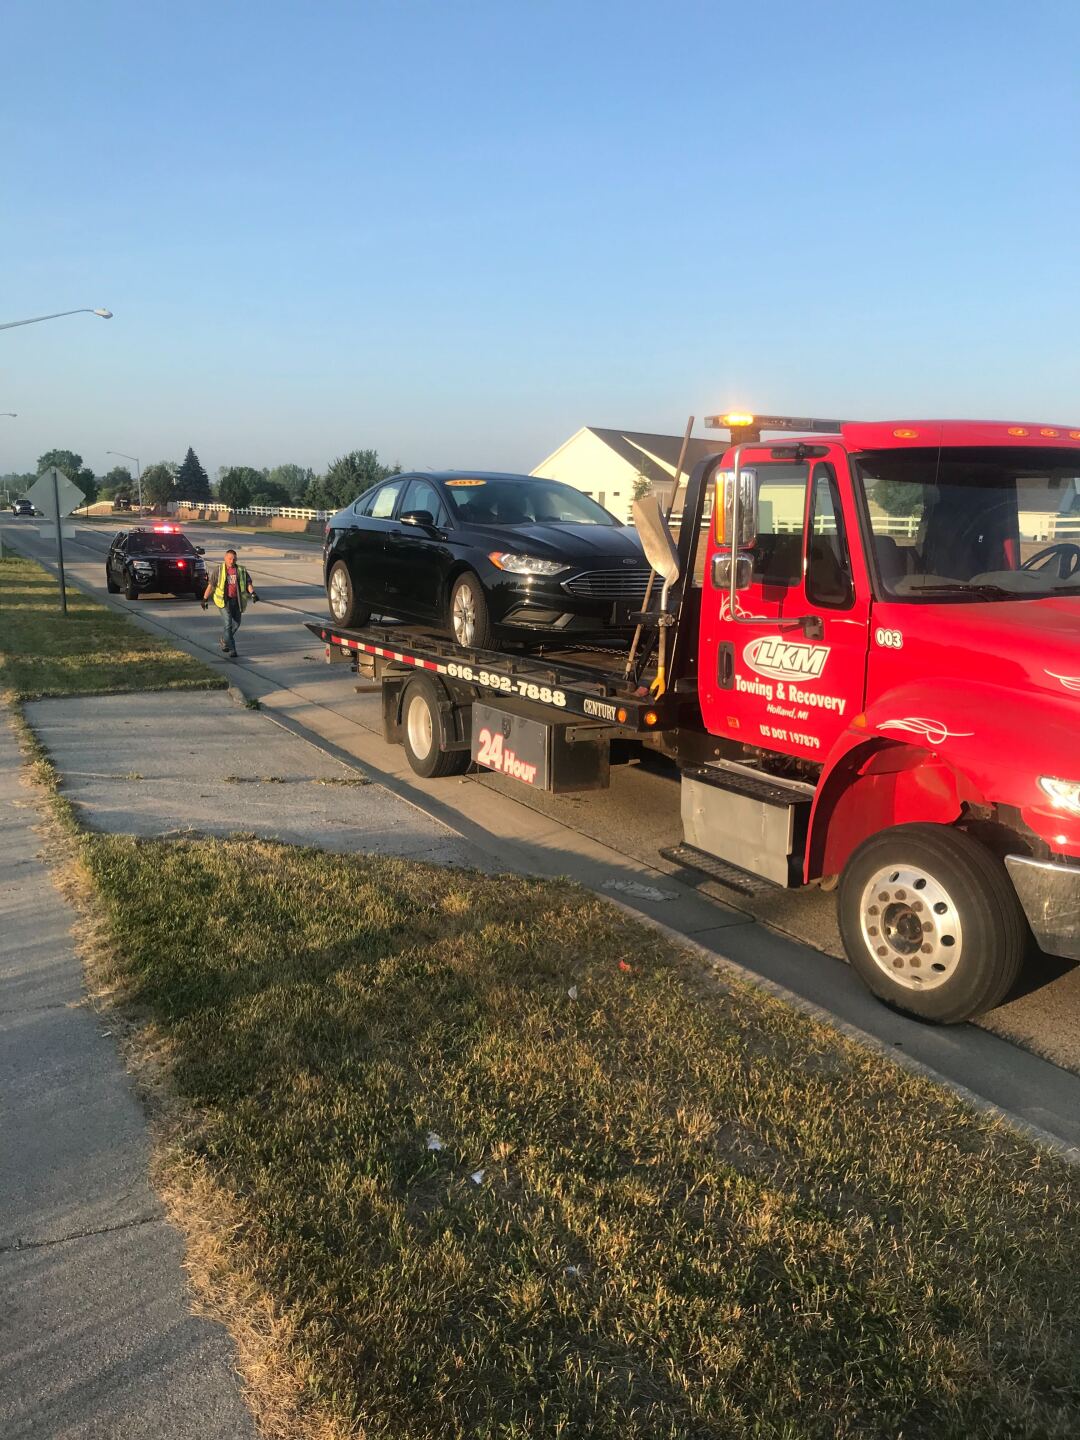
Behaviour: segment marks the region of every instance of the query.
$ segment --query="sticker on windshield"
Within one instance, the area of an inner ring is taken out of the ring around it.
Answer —
[[[445,482],[447,488],[470,488],[483,486],[487,483],[484,479],[465,478],[461,479],[452,479]]]

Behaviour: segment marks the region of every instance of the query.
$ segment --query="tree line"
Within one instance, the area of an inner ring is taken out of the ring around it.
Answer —
[[[384,465],[374,449],[353,450],[333,460],[323,475],[293,462],[263,469],[245,465],[220,467],[216,482],[212,484],[193,447],[189,447],[182,462],[158,461],[141,470],[143,503],[156,507],[175,501],[207,502],[215,499],[235,509],[253,506],[292,506],[326,510],[341,508],[380,480],[400,472],[401,464]],[[74,451],[54,449],[40,456],[35,474],[9,474],[0,476],[0,486],[16,493],[28,489],[43,470],[55,465],[82,490],[88,505],[97,500],[137,500],[138,482],[128,466],[118,465],[99,477],[83,461],[83,457]]]

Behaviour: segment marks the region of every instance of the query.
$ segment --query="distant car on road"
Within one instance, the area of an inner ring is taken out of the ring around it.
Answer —
[[[132,503],[129,497],[123,496],[114,497],[113,504],[114,511],[129,512],[132,510]]]
[[[105,564],[107,589],[111,593],[123,592],[128,600],[135,600],[145,593],[185,595],[200,599],[208,583],[203,547],[195,547],[185,535],[172,525],[161,525],[148,529],[137,528],[118,532],[111,542]]]
[[[329,520],[324,548],[324,576],[331,615],[342,626],[365,625],[373,612],[448,630],[462,647],[481,649],[510,638],[571,643],[628,638],[634,626],[629,616],[642,608],[650,572],[637,533],[579,490],[553,480],[516,474],[473,472],[398,474],[374,487]]]
[[[24,498],[13,501],[11,507],[13,515],[18,516],[34,516],[36,513],[35,506],[27,499]]]

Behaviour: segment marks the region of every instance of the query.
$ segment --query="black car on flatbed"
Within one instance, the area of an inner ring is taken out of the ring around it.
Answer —
[[[329,519],[324,549],[324,576],[331,615],[338,625],[364,626],[374,614],[425,625],[452,635],[459,645],[482,649],[506,640],[562,644],[629,641],[649,583],[650,570],[636,533],[582,492],[547,478],[506,473],[445,471],[392,475]]]
[[[200,599],[208,582],[203,548],[193,546],[188,538],[173,525],[163,524],[150,528],[137,528],[119,532],[113,538],[106,560],[106,582],[109,593],[123,592],[128,600],[134,600],[146,593],[185,595]]]

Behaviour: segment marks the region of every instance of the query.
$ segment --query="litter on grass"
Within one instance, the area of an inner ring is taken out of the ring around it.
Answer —
[[[478,1186],[482,1183],[485,1173],[483,1168],[472,1173],[470,1177],[473,1183]]]
[[[578,988],[576,985],[568,988],[567,992],[568,996],[571,1000],[576,1000],[578,997]]]
[[[443,1147],[443,1143],[437,1133],[433,1132],[428,1132],[426,1143],[426,1147],[428,1151],[441,1151]]]

